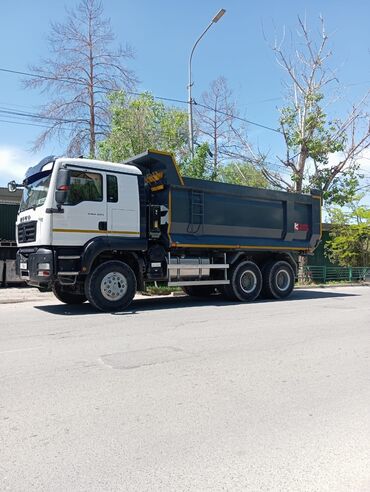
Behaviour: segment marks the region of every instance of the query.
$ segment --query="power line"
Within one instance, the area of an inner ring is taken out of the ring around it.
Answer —
[[[48,129],[52,129],[53,127],[48,126],[44,125],[40,125],[31,123],[16,121],[12,120],[8,120],[0,119],[0,122],[3,123],[14,124],[31,126],[43,128]],[[67,128],[63,128],[63,127],[60,129],[67,130],[68,130]]]
[[[68,119],[59,118],[48,116],[44,116],[39,114],[27,112],[22,112],[10,110],[5,109],[5,110],[0,108],[0,115],[2,114],[16,116],[14,117],[35,118],[37,119],[55,121],[61,123],[87,123],[86,120]],[[104,126],[108,128],[109,128],[109,125],[102,125],[97,123],[96,125],[99,126]]]
[[[44,116],[35,113],[7,110],[9,109],[0,109],[0,113],[14,118],[18,117],[23,118],[45,120],[54,121],[58,123],[72,124],[77,123],[87,123],[83,120],[75,120],[59,118],[48,116]],[[8,69],[0,67],[0,72],[8,73],[47,80],[51,80],[85,86],[85,83],[77,79],[65,79],[48,75],[44,75],[27,72]],[[246,123],[280,134],[283,133],[279,130],[242,117],[213,108],[205,104],[194,101],[194,105],[196,105],[203,108]],[[270,166],[270,171],[283,173],[277,169],[282,169],[286,175],[290,175],[288,166],[280,165],[272,162],[264,161],[264,163]],[[188,101],[167,97],[157,96],[153,95],[154,99],[182,104],[188,104]],[[35,126],[51,129],[54,127],[48,126],[16,121],[0,120],[2,122]],[[139,92],[126,90],[126,94],[137,96],[145,95],[148,92]],[[94,87],[109,91],[113,89],[98,84]],[[107,124],[96,124],[101,128],[111,128]],[[335,139],[340,138],[339,134]],[[274,98],[269,100],[280,99]]]
[[[54,121],[60,123],[70,124],[75,123],[86,123],[83,121],[51,117],[28,112],[15,111],[7,109],[2,109],[0,106],[0,116],[3,114],[9,117],[14,118],[24,118],[31,119],[35,118],[41,120],[45,120]],[[257,165],[268,165],[268,171],[286,175],[284,176],[290,176],[294,173],[288,166],[265,160],[260,161],[253,159],[249,159],[249,161]],[[13,124],[32,126],[39,127],[47,129],[52,129],[55,127],[49,126],[36,124],[32,123],[28,123],[23,121],[6,120],[2,119],[0,122],[7,123],[15,123]],[[110,128],[109,125],[103,124],[96,124],[100,127]],[[70,128],[63,127],[62,130],[69,130]],[[365,176],[369,175],[363,173],[362,169],[360,169]]]
[[[38,78],[46,80],[52,80],[60,82],[64,82],[70,84],[75,84],[85,86],[85,83],[77,79],[67,79],[46,75],[36,74],[32,73],[2,68],[0,68],[0,72],[8,73],[30,77]],[[194,102],[196,103],[194,104],[204,108],[226,116],[232,117],[240,121],[265,129],[281,134],[281,131],[271,127],[238,116],[215,109],[203,104]],[[188,101],[179,99],[159,96],[153,95],[153,98],[160,100],[169,102],[173,102],[181,104],[189,104]],[[146,94],[146,92],[140,92],[125,90],[126,93],[130,95],[140,96]],[[114,89],[99,85],[94,85],[98,89],[108,90],[112,91]]]
[[[194,102],[194,105],[202,107],[205,109],[207,109],[223,115],[228,117],[232,117],[234,119],[245,122],[252,125],[260,127],[277,133],[282,134],[280,130],[261,124],[252,121],[235,115],[231,113],[223,112],[225,111],[215,109],[210,106],[200,103]]]
[[[370,80],[365,80],[367,81],[363,81],[355,83],[346,84],[346,87],[358,86],[359,85],[369,84],[370,82]]]
[[[85,86],[85,83],[80,80],[72,78],[67,79],[56,77],[49,75],[44,75],[21,71],[3,68],[0,68],[0,72],[2,72],[47,80],[52,80],[60,82],[64,82],[70,84],[75,84]],[[283,132],[278,129],[270,127],[267,125],[261,124],[249,119],[245,118],[213,108],[207,105],[194,101],[193,104],[206,109],[224,115],[257,127],[272,131],[279,134],[283,134]],[[167,97],[152,95],[154,99],[181,104],[189,104],[189,102],[185,100]],[[145,94],[148,92],[141,92],[125,90],[125,93],[136,96],[140,96]],[[109,91],[114,91],[111,87],[102,86],[98,84],[94,87]],[[263,101],[269,101],[281,99],[282,98],[271,98]],[[337,140],[341,135],[338,135],[333,141]],[[354,83],[348,85],[359,85]],[[358,84],[364,83],[363,81]]]
[[[269,102],[272,102],[284,99],[281,97],[274,97],[272,98],[263,99],[259,100],[248,101],[247,100],[246,105],[257,104]]]
[[[0,107],[0,117],[2,113],[3,114],[13,118],[28,118],[32,120],[34,118],[43,120],[44,119],[66,124],[71,123],[78,123],[78,120],[69,120],[65,119],[46,116],[39,115],[34,113],[26,112],[14,111],[6,109],[5,110]],[[284,173],[282,174],[290,175],[289,168],[283,165],[265,160],[264,159],[263,163],[269,166],[270,171]],[[18,121],[0,120],[0,121],[9,123],[22,124],[50,129],[52,129],[52,126],[41,125],[23,122],[23,123]],[[97,126],[109,128],[109,125],[101,124],[97,124]],[[259,160],[249,159],[256,164],[261,164]],[[85,121],[81,121],[82,123]]]
[[[35,106],[26,105],[14,104],[16,103],[9,104],[9,103],[4,101],[0,101],[0,104],[3,106],[21,108],[29,108],[36,109]]]

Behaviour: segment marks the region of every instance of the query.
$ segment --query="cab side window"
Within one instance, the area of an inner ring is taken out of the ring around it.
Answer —
[[[107,201],[110,202],[114,202],[112,203],[118,202],[118,188],[117,177],[113,175],[107,175]]]
[[[103,201],[103,196],[102,177],[100,174],[81,171],[70,171],[70,179],[69,188],[65,205],[75,205],[84,201]]]

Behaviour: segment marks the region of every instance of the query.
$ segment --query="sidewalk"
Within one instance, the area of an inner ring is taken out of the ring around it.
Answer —
[[[0,305],[3,304],[19,303],[32,301],[49,300],[55,298],[52,292],[48,292],[42,293],[37,288],[27,287],[6,287],[4,288],[0,288]]]
[[[21,303],[26,302],[43,301],[58,302],[52,292],[40,292],[37,288],[33,287],[9,287],[5,288],[0,288],[0,305],[3,304]],[[148,295],[137,293],[135,297],[137,299],[141,299],[149,297],[165,297],[162,295]],[[168,294],[169,297],[173,296],[173,294]]]

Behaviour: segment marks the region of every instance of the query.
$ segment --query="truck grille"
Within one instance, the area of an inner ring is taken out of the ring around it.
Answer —
[[[30,221],[32,222],[27,222],[19,224],[18,227],[18,243],[22,243],[33,242],[36,240],[36,229],[37,221]]]

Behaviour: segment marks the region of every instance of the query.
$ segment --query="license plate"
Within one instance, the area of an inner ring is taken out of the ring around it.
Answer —
[[[20,269],[23,270],[27,270],[27,262],[21,262],[20,265]]]

